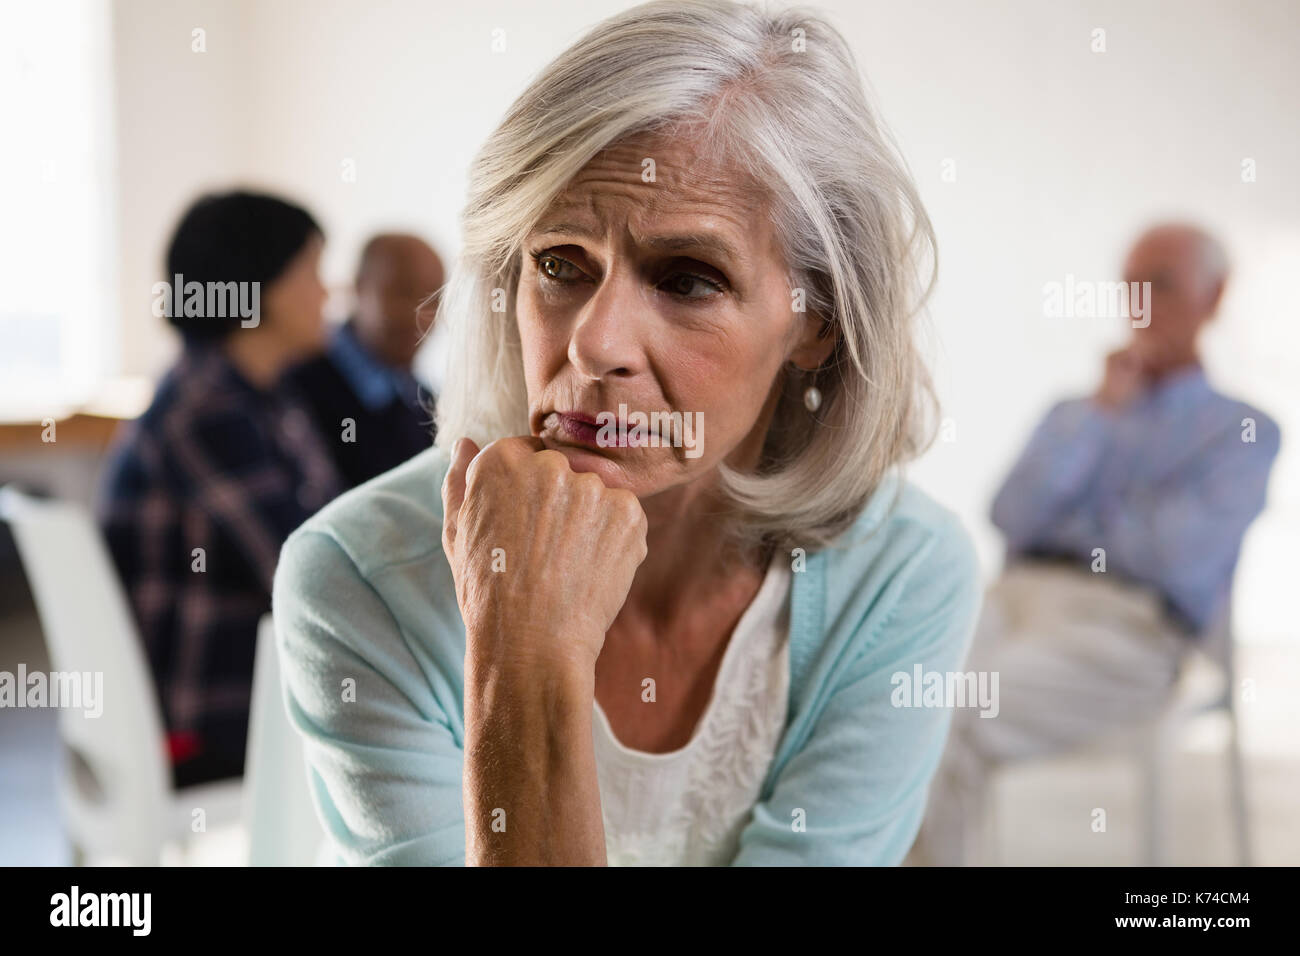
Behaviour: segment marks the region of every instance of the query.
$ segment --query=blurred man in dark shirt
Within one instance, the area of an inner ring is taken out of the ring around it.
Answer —
[[[298,394],[308,407],[341,475],[353,487],[396,466],[430,446],[433,439],[432,402],[411,373],[412,362],[433,315],[436,294],[444,282],[444,269],[438,256],[428,244],[414,235],[383,234],[373,237],[363,249],[355,283],[357,304],[353,316],[335,331],[326,353],[296,368],[286,376],[282,387]]]

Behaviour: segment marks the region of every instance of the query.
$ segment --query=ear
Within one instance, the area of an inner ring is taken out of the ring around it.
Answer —
[[[1226,283],[1226,279],[1222,277],[1216,279],[1206,293],[1207,301],[1206,305],[1207,309],[1207,315],[1212,316],[1217,312],[1222,299]]]
[[[794,347],[788,359],[801,369],[812,370],[822,365],[832,353],[839,339],[838,327],[824,319],[820,314],[810,312],[801,316],[802,326],[799,330]]]

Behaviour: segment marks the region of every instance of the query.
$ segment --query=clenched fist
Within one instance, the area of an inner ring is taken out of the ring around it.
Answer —
[[[495,440],[481,450],[469,439],[458,440],[442,490],[444,512],[442,543],[451,566],[467,638],[467,658],[480,665],[522,664],[531,669],[573,665],[591,675],[608,631],[626,599],[636,570],[647,554],[647,519],[635,494],[624,489],[610,489],[594,474],[573,472],[564,456],[531,436]]]
[[[1149,374],[1139,354],[1135,349],[1128,347],[1111,352],[1106,359],[1103,381],[1094,395],[1094,400],[1102,406],[1113,409],[1122,407],[1133,401],[1149,385]]]

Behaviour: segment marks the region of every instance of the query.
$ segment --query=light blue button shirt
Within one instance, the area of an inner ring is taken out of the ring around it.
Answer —
[[[1005,534],[1010,557],[1040,553],[1074,557],[1092,568],[1096,548],[1104,549],[1105,569],[1152,587],[1165,597],[1176,620],[1195,631],[1205,631],[1228,593],[1245,530],[1264,507],[1269,473],[1279,449],[1280,429],[1267,414],[1214,391],[1199,364],[1172,373],[1121,410],[1107,410],[1089,398],[1066,400],[1053,407],[1036,431],[996,497],[992,510],[993,521]]]

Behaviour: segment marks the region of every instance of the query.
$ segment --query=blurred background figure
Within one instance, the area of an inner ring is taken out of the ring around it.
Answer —
[[[1007,568],[989,590],[966,669],[999,674],[999,710],[991,720],[972,709],[958,708],[917,847],[928,863],[948,866],[970,862],[971,841],[983,817],[988,774],[995,766],[1019,758],[1059,753],[1154,715],[1166,699],[1188,645],[1221,624],[1244,532],[1264,507],[1270,470],[1279,449],[1279,428],[1264,412],[1217,392],[1207,380],[1200,358],[1198,336],[1219,305],[1229,271],[1220,242],[1191,224],[1163,224],[1142,234],[1125,263],[1125,282],[1150,284],[1146,328],[1134,323],[1129,343],[1107,357],[1100,385],[1091,396],[1059,401],[1042,421],[993,502],[992,519],[1007,541]]]
[[[326,352],[291,370],[284,380],[287,388],[296,389],[307,404],[338,469],[349,486],[356,486],[408,459],[433,444],[433,403],[412,373],[412,363],[425,333],[429,331],[437,301],[429,299],[442,288],[445,273],[440,258],[426,242],[414,235],[388,233],[373,236],[363,248],[355,280],[356,304],[354,315],[335,330]]]
[[[104,469],[96,510],[138,622],[159,692],[176,787],[241,775],[244,763],[257,626],[270,607],[270,588],[281,543],[295,527],[344,488],[308,413],[274,388],[286,367],[322,349],[325,339],[322,310],[327,294],[318,273],[323,231],[306,210],[271,196],[233,192],[201,198],[183,216],[166,251],[167,281],[173,288],[166,318],[183,336],[182,354],[162,380],[147,411],[120,433]],[[231,296],[212,296],[213,288],[231,289],[259,307],[252,319],[231,308]]]

